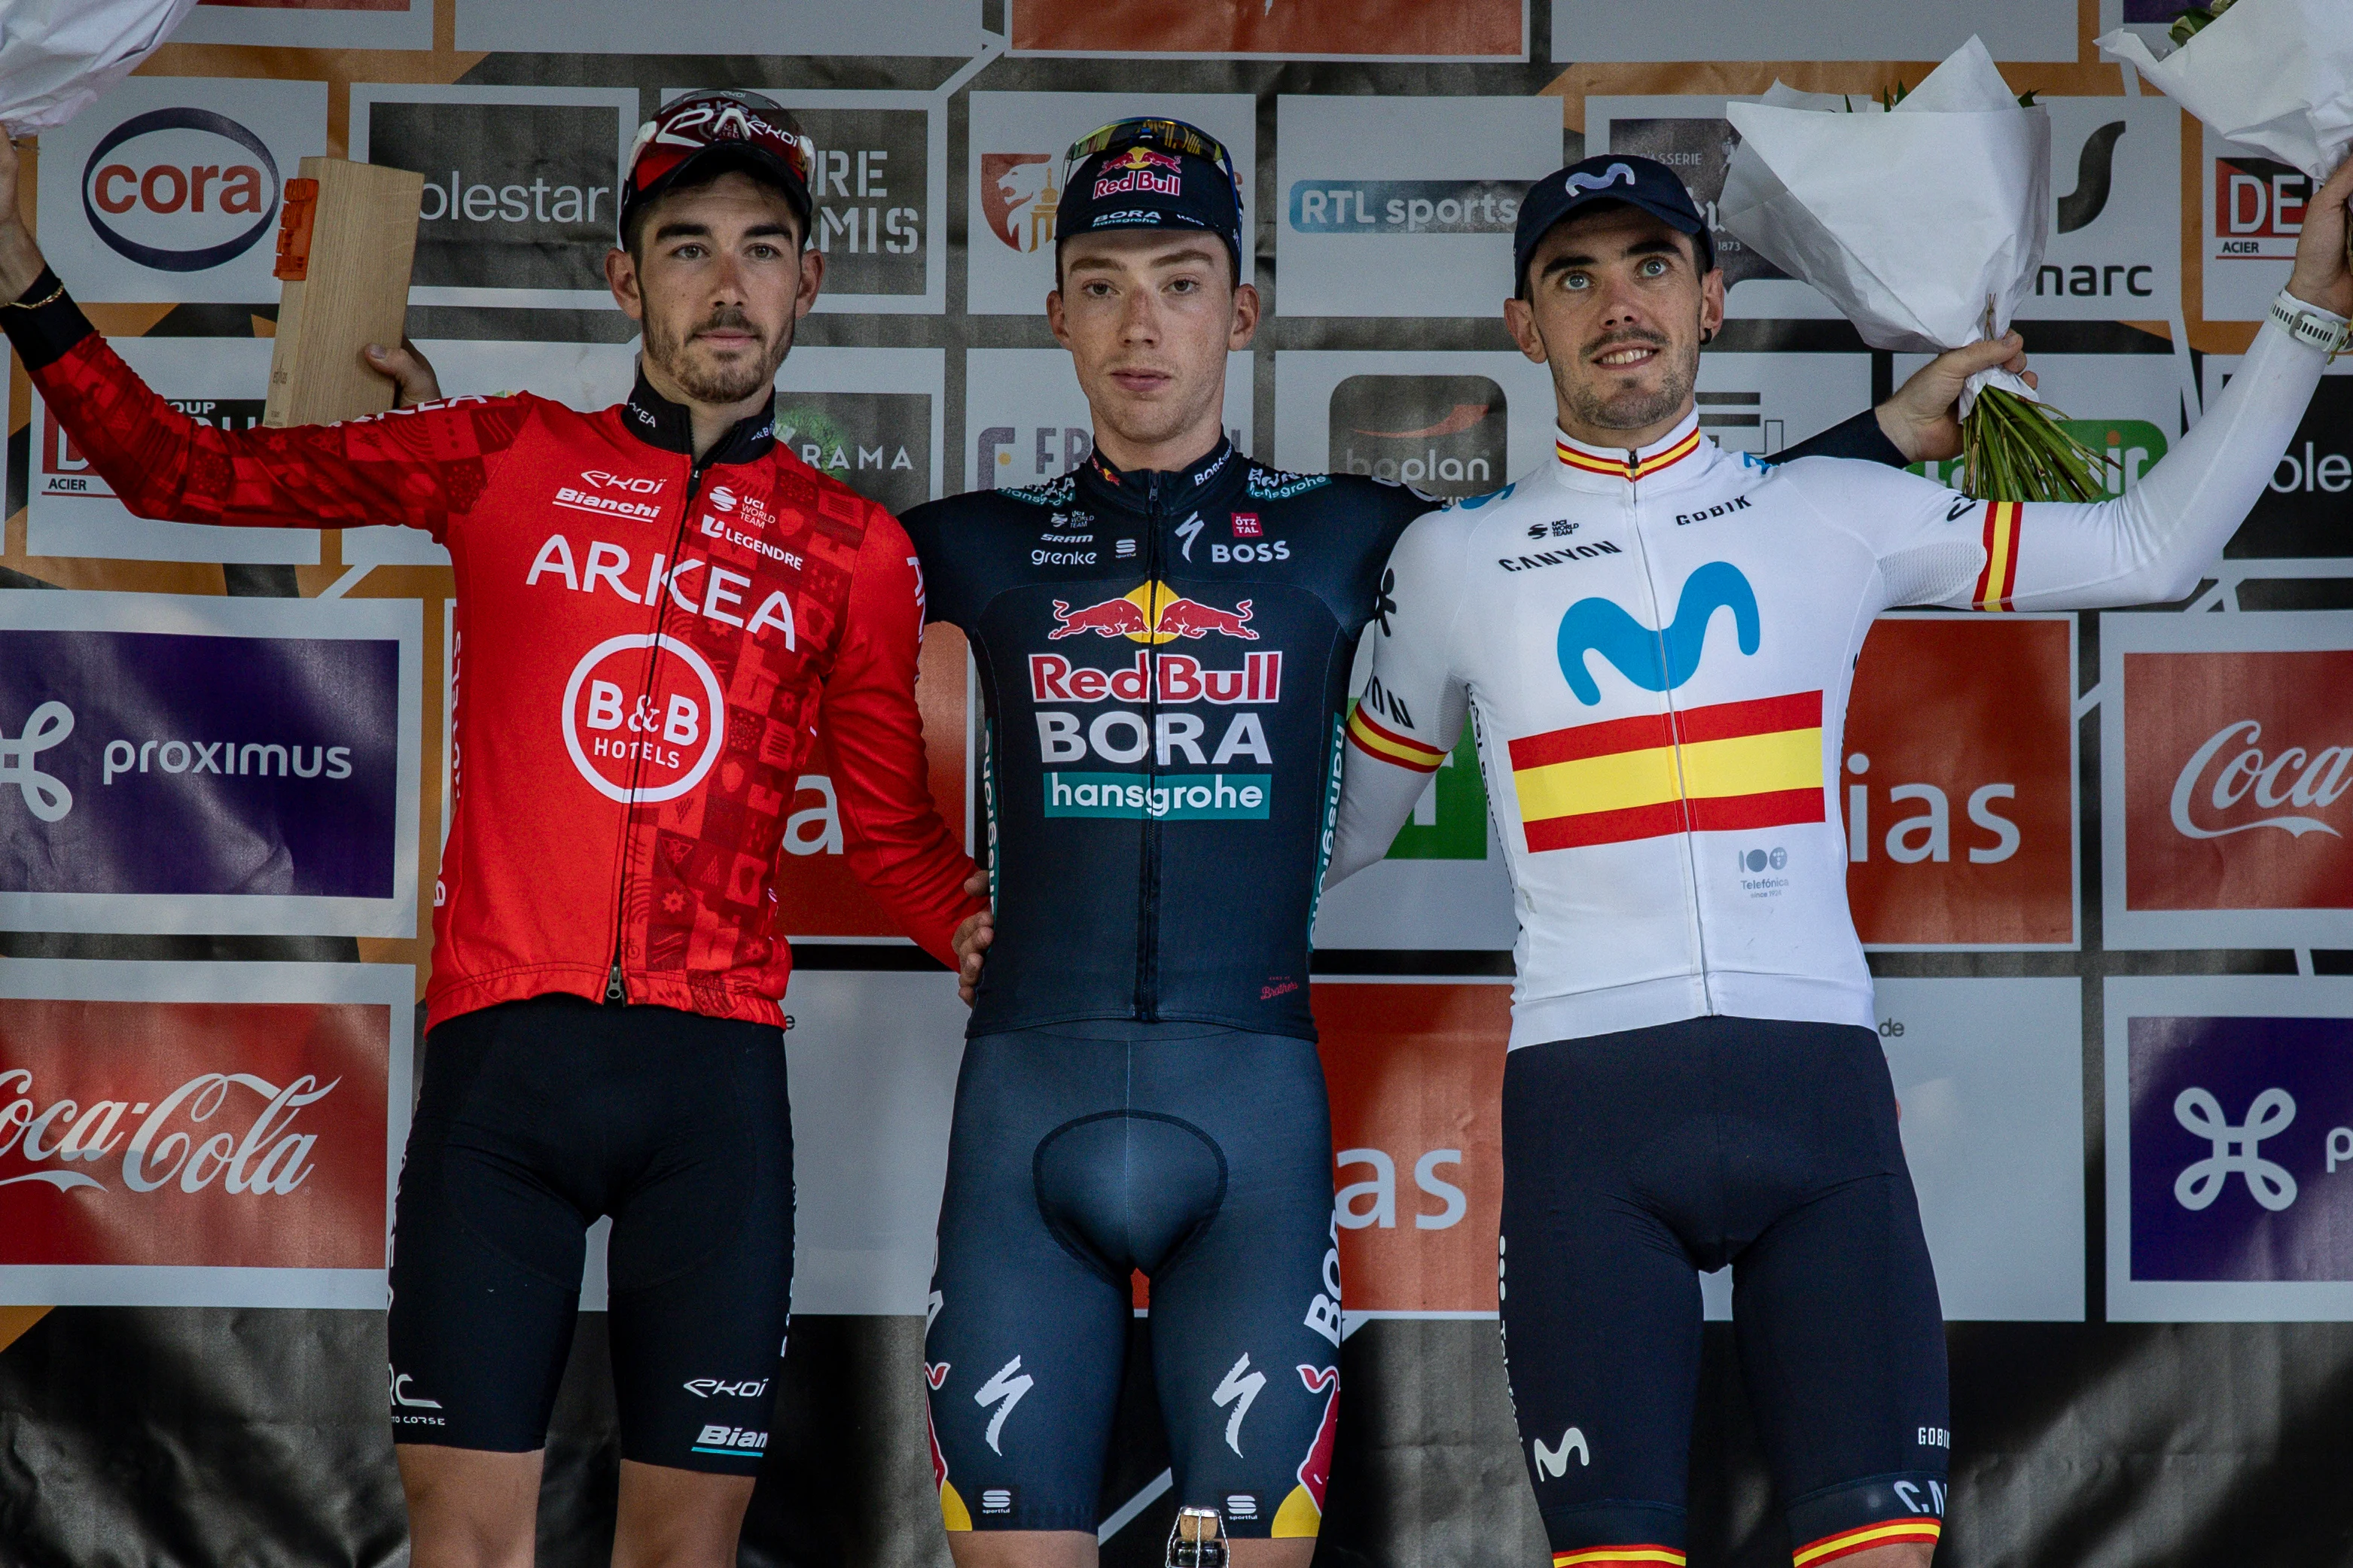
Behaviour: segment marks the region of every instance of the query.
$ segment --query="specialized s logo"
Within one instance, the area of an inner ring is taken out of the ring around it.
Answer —
[[[1594,596],[1576,602],[1563,616],[1556,637],[1557,660],[1573,692],[1586,706],[1599,705],[1601,692],[1585,660],[1588,653],[1598,653],[1636,686],[1652,692],[1671,691],[1686,683],[1698,669],[1711,622],[1717,610],[1728,608],[1734,613],[1736,639],[1742,654],[1754,656],[1761,643],[1757,600],[1746,576],[1727,562],[1713,562],[1695,569],[1683,587],[1672,623],[1657,632],[1645,627],[1612,600]]]

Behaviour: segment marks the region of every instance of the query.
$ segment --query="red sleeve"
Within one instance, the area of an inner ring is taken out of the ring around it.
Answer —
[[[955,968],[952,935],[965,917],[988,908],[986,901],[964,893],[963,885],[976,868],[956,844],[928,792],[925,751],[914,690],[923,616],[920,573],[909,538],[895,519],[876,507],[863,541],[851,590],[842,646],[825,689],[821,720],[833,753],[848,856],[853,871],[923,949]]]
[[[529,414],[524,399],[459,398],[335,425],[226,431],[189,419],[147,386],[97,333],[91,331],[56,360],[30,372],[31,378],[82,454],[134,515],[167,521],[229,525],[328,528],[376,524],[419,526],[445,542],[452,522],[470,510],[486,489],[488,462],[512,444]]]

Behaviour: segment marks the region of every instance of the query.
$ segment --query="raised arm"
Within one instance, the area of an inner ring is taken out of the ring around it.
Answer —
[[[975,865],[957,847],[929,793],[925,751],[914,690],[923,610],[914,552],[896,521],[879,511],[861,547],[840,651],[825,688],[821,722],[832,747],[847,849],[853,872],[921,947],[952,967],[960,967],[959,937],[966,938],[987,905],[965,889]]]
[[[1437,770],[1458,742],[1467,710],[1467,691],[1453,672],[1451,652],[1462,575],[1461,517],[1451,510],[1424,515],[1404,531],[1383,575],[1377,614],[1367,634],[1375,638],[1374,666],[1365,691],[1349,718],[1342,793],[1324,882],[1328,888],[1384,858]]]

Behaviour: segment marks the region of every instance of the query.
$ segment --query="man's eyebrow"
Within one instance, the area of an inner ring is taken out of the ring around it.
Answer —
[[[1683,251],[1671,238],[1653,237],[1630,244],[1620,255],[1626,257],[1636,257],[1655,254],[1681,257]],[[1569,268],[1595,265],[1597,258],[1589,253],[1562,253],[1549,259],[1540,269],[1539,276],[1547,277]]]
[[[712,232],[708,225],[683,219],[667,221],[657,227],[653,239],[658,243],[673,237],[708,237]]]

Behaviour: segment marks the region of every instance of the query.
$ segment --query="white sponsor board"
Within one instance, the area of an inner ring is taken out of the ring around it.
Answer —
[[[67,125],[42,134],[36,210],[43,251],[83,300],[275,303],[280,289],[272,273],[284,180],[298,175],[301,157],[326,153],[327,85],[320,81],[132,77],[115,83]]]
[[[2232,142],[2201,125],[2200,204],[2202,314],[2209,321],[2259,321],[2265,319],[2271,302],[2288,279],[2307,204],[2314,191],[2309,177],[2260,152]]]
[[[973,349],[965,352],[965,489],[1017,488],[1046,482],[1076,468],[1092,449],[1092,416],[1066,351],[1056,349]],[[1241,453],[1252,450],[1252,360],[1247,351],[1229,355],[1224,415],[1228,434]]]
[[[19,1026],[0,1043],[0,1210],[11,1217],[8,1254],[173,1258],[174,1261],[0,1262],[0,1302],[28,1305],[322,1308],[383,1311],[387,1299],[384,1260],[410,1112],[415,970],[402,964],[0,959],[0,1009]],[[307,1004],[382,1008],[382,1033],[355,1037],[345,1026],[310,1036],[267,1019],[267,1039],[210,1016],[230,1007],[288,1014]],[[79,1003],[99,1015],[69,1052],[53,1048]],[[338,1255],[341,1267],[278,1262],[323,1251]]]
[[[1253,278],[1255,102],[1248,94],[1157,94],[975,91],[970,96],[966,310],[973,314],[1043,315],[1046,295],[1055,287],[1053,223],[1065,174],[1064,156],[1070,145],[1103,125],[1136,115],[1171,117],[1195,124],[1222,142],[1233,159],[1244,203],[1240,277]]]
[[[2042,98],[2052,127],[2051,184],[2054,204],[2050,237],[2034,286],[2020,303],[2017,314],[2026,320],[2173,320],[2180,310],[2180,112],[2170,100],[2147,95],[2140,98]]]
[[[978,0],[864,0],[852,6],[820,0],[673,0],[653,14],[633,0],[567,0],[558,19],[538,0],[444,0],[456,7],[456,48],[501,52],[634,55],[686,54],[732,58],[751,54],[878,56],[970,56],[982,47],[982,12]]]
[[[1512,290],[1511,257],[1519,198],[1526,184],[1560,167],[1562,131],[1557,106],[1546,98],[1466,97],[1391,98],[1349,95],[1284,95],[1279,98],[1278,307],[1284,316],[1496,316]]]
[[[2085,1315],[2082,1006],[2081,982],[2073,978],[1882,979],[1874,983],[1879,1029],[1900,1111],[1900,1131],[1947,1320],[2083,1321]],[[1710,1318],[1729,1319],[1732,1269],[1703,1278]]]
[[[1996,6],[1968,0],[1919,0],[1895,6],[1872,0],[1755,0],[1729,8],[1719,0],[1658,0],[1632,7],[1609,5],[1601,0],[1553,0],[1553,57],[1556,61],[1616,62],[1839,60],[1939,61],[1978,35],[1999,60],[2073,62],[2077,57],[2077,9],[2071,0],[2012,0]]]

